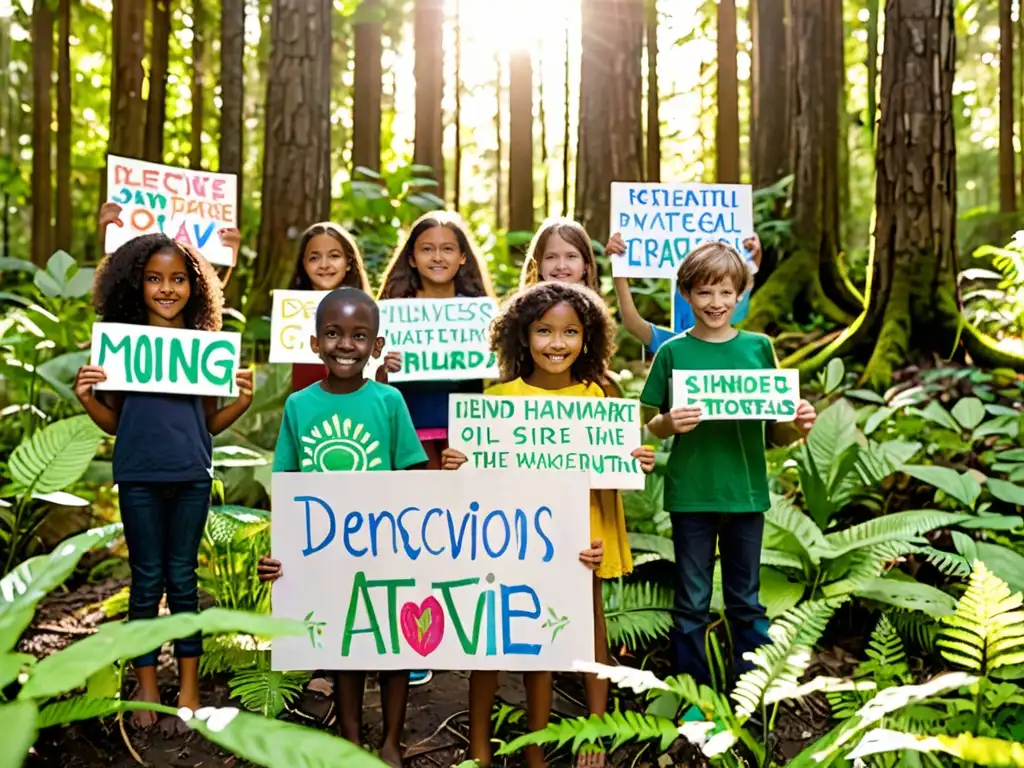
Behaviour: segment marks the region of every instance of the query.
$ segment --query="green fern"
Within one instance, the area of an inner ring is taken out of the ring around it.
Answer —
[[[916,552],[925,556],[927,562],[938,570],[944,575],[953,577],[966,578],[971,574],[971,568],[967,559],[957,554],[947,552],[930,547],[923,547]]]
[[[616,711],[599,717],[595,716],[563,719],[539,731],[523,735],[503,746],[497,752],[498,756],[513,754],[527,746],[553,744],[560,746],[572,741],[571,749],[575,754],[581,745],[611,739],[608,751],[612,752],[623,744],[632,741],[659,741],[659,751],[664,752],[679,736],[678,727],[672,719],[649,715],[631,711]]]
[[[106,618],[113,618],[117,616],[122,616],[127,614],[129,606],[130,590],[127,586],[103,600],[101,604],[101,608]]]
[[[905,647],[896,630],[887,615],[883,614],[873,630],[866,653],[867,660],[858,665],[853,675],[854,679],[871,678],[879,690],[910,681],[909,669]],[[843,691],[826,693],[835,720],[844,720],[852,716],[868,698],[856,691]]]
[[[754,667],[740,676],[731,695],[737,706],[736,713],[741,719],[749,717],[760,708],[762,701],[767,697],[776,698],[797,687],[799,678],[805,671],[815,644],[842,600],[818,600],[806,602],[790,610],[774,622],[768,632],[773,642],[756,650],[752,653]]]
[[[673,624],[672,608],[674,599],[671,589],[647,582],[625,584],[622,580],[604,582],[603,600],[607,632],[610,645],[623,643],[633,649],[641,645],[667,636]]]
[[[938,626],[934,618],[924,613],[917,611],[892,611],[889,615],[889,619],[906,646],[906,643],[926,653],[930,653],[934,651],[938,635]]]
[[[860,549],[897,540],[916,541],[924,534],[938,528],[950,527],[971,517],[971,516],[931,510],[912,510],[882,516],[826,535],[825,539],[833,558]]]
[[[286,672],[257,669],[238,673],[228,683],[232,697],[238,697],[245,708],[268,717],[277,717],[286,707],[294,702],[302,693],[311,676],[309,672]]]
[[[252,669],[259,666],[269,652],[267,643],[258,640],[249,635],[239,634],[226,634],[203,637],[204,652],[200,659],[200,674],[204,676]]]
[[[853,751],[846,758],[861,761],[866,757],[882,755],[895,752],[904,754],[908,751],[927,754],[942,753],[959,758],[959,764],[1024,768],[1024,744],[965,733],[954,736],[940,734],[932,736],[880,728],[867,733]]]
[[[954,615],[942,619],[943,626],[937,643],[944,658],[952,664],[983,675],[997,668],[1024,663],[1024,603],[1020,593],[1011,594],[1007,584],[990,572],[982,561],[975,561],[967,590],[958,603]]]

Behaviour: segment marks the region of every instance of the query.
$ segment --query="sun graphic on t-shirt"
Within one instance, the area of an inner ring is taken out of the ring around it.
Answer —
[[[312,468],[316,471],[363,471],[375,468],[383,462],[380,458],[372,456],[380,445],[365,428],[364,424],[353,424],[351,419],[341,420],[336,414],[310,430],[309,434],[301,438],[304,456],[301,460],[301,466],[305,469]]]

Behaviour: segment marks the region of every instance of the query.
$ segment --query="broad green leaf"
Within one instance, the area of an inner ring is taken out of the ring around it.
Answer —
[[[76,264],[75,260],[66,252],[62,250],[57,250],[49,258],[46,265],[46,272],[52,276],[55,280],[62,282],[66,281],[73,268],[75,268]]]
[[[953,431],[960,432],[961,428],[959,424],[945,408],[941,404],[936,401],[932,400],[922,409],[915,409],[918,414],[930,421]]]
[[[835,468],[840,458],[850,447],[858,442],[858,432],[856,422],[856,413],[848,400],[840,399],[819,414],[806,442],[807,455],[813,463],[814,468],[821,477],[827,488],[831,485]]]
[[[267,768],[384,768],[385,764],[380,759],[349,742],[322,731],[229,708],[207,708],[198,710],[187,722],[190,728],[199,732],[210,741],[244,759]]]
[[[939,617],[953,614],[957,603],[952,596],[932,586],[916,581],[906,581],[880,577],[873,580],[857,590],[855,594],[859,597],[873,600],[907,610],[919,610],[933,617]]]
[[[766,525],[764,539],[764,546],[774,549],[795,554],[803,560],[817,566],[823,557],[832,557],[832,548],[815,522],[785,498],[775,498],[771,507],[765,515]]]
[[[1014,531],[1024,526],[1024,518],[1016,515],[983,514],[971,517],[958,523],[958,527],[969,529],[980,529],[993,530]]]
[[[829,394],[835,391],[843,382],[845,372],[845,368],[841,358],[836,357],[829,361],[824,375],[823,388],[825,394]]]
[[[934,486],[968,507],[972,509],[981,491],[981,487],[978,481],[968,473],[961,473],[951,468],[945,467],[925,465],[904,465],[901,469],[905,473],[917,479]]]
[[[0,257],[0,272],[9,271],[20,271],[34,274],[39,271],[39,267],[32,262],[21,259],[6,257]]]
[[[19,698],[48,698],[83,686],[92,674],[117,660],[133,658],[160,647],[163,643],[199,632],[210,634],[237,632],[263,637],[306,634],[305,626],[302,622],[219,608],[213,608],[197,614],[178,614],[154,619],[102,625],[97,633],[43,659],[34,669],[19,694]]]
[[[0,722],[4,733],[2,748],[0,748],[0,768],[20,768],[36,740],[37,730],[37,708],[35,703],[30,701],[16,701],[11,703],[0,705]]]
[[[49,704],[39,712],[38,723],[39,729],[62,725],[77,721],[101,718],[116,714],[120,712],[138,710],[147,710],[175,716],[178,710],[172,707],[147,702],[105,698],[95,698],[83,695]]]
[[[30,654],[10,652],[0,654],[0,690],[15,681],[23,667],[36,663],[36,657]]]
[[[882,405],[886,402],[883,396],[880,395],[872,390],[862,389],[853,389],[843,393],[845,397],[851,398],[875,404]]]
[[[991,572],[1007,584],[1012,592],[1024,592],[1024,556],[1005,546],[988,542],[975,542],[976,558],[982,561]]]
[[[866,435],[870,435],[875,431],[895,413],[897,409],[890,406],[882,406],[873,412],[865,421],[863,430]]]
[[[58,421],[34,433],[30,439],[19,444],[11,455],[9,469],[12,480],[21,488],[39,493],[44,493],[62,490],[79,479],[91,462],[104,436],[87,414]]]
[[[984,419],[986,414],[985,407],[981,400],[976,397],[964,397],[957,401],[951,410],[951,414],[964,431],[973,431]]]
[[[63,583],[72,572],[86,551],[106,544],[121,532],[121,524],[113,524],[79,534],[57,545],[49,555],[30,558],[0,580],[0,651],[5,651],[13,648],[20,635],[32,620],[38,603],[53,589]]]
[[[1024,506],[1024,488],[1013,483],[993,478],[988,478],[986,482],[986,486],[994,497],[1007,503],[1017,506]]]
[[[675,563],[675,554],[673,542],[670,538],[653,534],[629,533],[628,538],[631,552],[651,552],[659,555],[661,559]]]
[[[803,584],[792,582],[781,572],[769,567],[761,567],[760,572],[760,600],[766,610],[768,617],[772,619],[785,613],[797,605],[804,594],[805,588]]]

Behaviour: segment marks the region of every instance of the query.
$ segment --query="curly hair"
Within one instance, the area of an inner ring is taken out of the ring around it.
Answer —
[[[309,242],[318,235],[328,235],[338,242],[347,260],[347,270],[341,282],[337,287],[349,287],[359,289],[367,293],[371,292],[361,252],[355,239],[344,227],[329,221],[316,223],[307,228],[300,237],[294,272],[291,283],[292,290],[313,290],[313,286],[305,267],[304,259]]]
[[[124,244],[102,261],[96,271],[93,286],[93,305],[104,322],[138,324],[148,324],[148,311],[144,303],[143,280],[145,268],[151,257],[163,251],[171,251],[181,254],[185,262],[190,286],[190,296],[183,311],[185,328],[206,331],[220,331],[222,324],[223,295],[221,284],[214,270],[208,262],[191,249],[184,248],[164,234],[150,234],[137,237]]]
[[[488,271],[476,247],[468,233],[466,224],[458,214],[445,211],[434,211],[421,216],[413,225],[404,243],[395,253],[385,272],[377,299],[414,298],[422,286],[422,278],[412,264],[416,241],[427,230],[440,226],[446,227],[454,233],[458,241],[461,252],[467,261],[459,268],[454,280],[456,297],[495,297]]]
[[[601,383],[606,377],[607,368],[615,349],[616,326],[604,302],[595,292],[583,286],[551,281],[545,281],[526,289],[512,296],[492,323],[490,334],[490,348],[497,354],[501,381],[506,382],[532,375],[536,367],[530,351],[530,326],[559,303],[566,303],[574,309],[583,327],[583,349],[570,368],[574,380],[584,383]]]
[[[568,218],[558,217],[545,220],[532,239],[522,269],[520,281],[520,290],[541,282],[540,271],[540,262],[543,258],[548,241],[555,234],[580,252],[584,262],[584,284],[592,290],[599,293],[599,275],[598,266],[591,239],[584,228],[577,222]]]

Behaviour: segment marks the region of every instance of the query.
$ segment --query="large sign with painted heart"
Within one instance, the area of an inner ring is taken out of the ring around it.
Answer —
[[[589,545],[589,476],[584,472],[481,471],[465,468],[457,472],[278,473],[273,476],[272,553],[282,564],[283,575],[273,586],[273,615],[305,621],[307,636],[274,639],[271,667],[276,670],[352,669],[357,670],[430,669],[571,670],[575,660],[593,661],[594,640],[591,573],[577,558]]]

